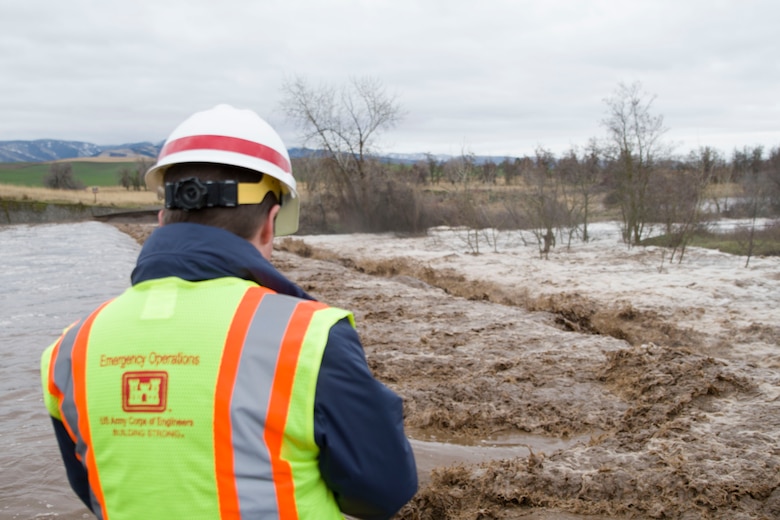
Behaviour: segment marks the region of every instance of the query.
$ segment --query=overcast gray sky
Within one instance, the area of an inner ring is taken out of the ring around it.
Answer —
[[[163,140],[176,125],[193,112],[221,103],[254,109],[278,129],[289,148],[302,143],[279,109],[284,81],[299,76],[314,84],[345,85],[352,77],[375,77],[393,94],[407,115],[395,129],[382,135],[379,143],[383,152],[497,155],[529,155],[539,145],[558,153],[604,135],[605,98],[613,94],[619,83],[641,82],[644,92],[656,96],[654,112],[664,116],[667,140],[680,154],[707,144],[730,154],[735,147],[762,145],[768,148],[780,146],[780,3],[775,0],[417,0],[133,0],[119,3],[102,0],[26,0],[2,3],[0,23],[0,140],[51,138],[91,142],[101,145]]]

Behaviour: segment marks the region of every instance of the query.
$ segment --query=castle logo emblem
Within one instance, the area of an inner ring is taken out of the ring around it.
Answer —
[[[124,373],[122,377],[122,407],[125,412],[162,412],[166,410],[167,403],[168,373],[164,371],[133,371]]]

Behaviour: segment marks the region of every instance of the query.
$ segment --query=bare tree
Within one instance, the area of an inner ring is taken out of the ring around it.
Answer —
[[[561,179],[572,188],[564,193],[569,219],[570,240],[573,233],[577,230],[581,231],[583,241],[587,242],[590,238],[588,229],[593,201],[601,183],[603,174],[601,162],[601,151],[595,139],[591,139],[586,149],[581,153],[574,147],[560,159],[558,167]]]
[[[429,170],[426,161],[416,161],[411,165],[410,170],[410,176],[412,180],[415,184],[422,185],[429,183]]]
[[[448,160],[442,165],[443,175],[453,186],[460,184],[466,186],[469,182],[476,174],[476,157],[473,153],[462,150],[461,155]]]
[[[458,220],[463,226],[460,230],[459,235],[469,248],[471,253],[480,254],[480,241],[483,237],[495,249],[497,247],[498,223],[493,221],[493,216],[488,212],[484,201],[480,196],[480,190],[475,188],[470,181],[481,177],[484,171],[476,165],[476,155],[463,149],[460,156],[451,158],[442,165],[443,176],[457,189],[455,197],[458,213]]]
[[[652,219],[663,223],[671,251],[670,262],[674,261],[675,255],[679,252],[678,263],[682,262],[686,247],[696,232],[704,228],[705,222],[703,215],[703,204],[705,191],[711,181],[712,169],[700,164],[693,167],[675,167],[674,163],[670,162],[665,165],[659,166],[648,194],[648,200],[653,210],[648,213]]]
[[[135,169],[136,173],[137,183],[133,186],[136,191],[147,190],[146,185],[144,180],[146,172],[155,164],[155,159],[149,157],[139,156],[136,160],[135,165]]]
[[[118,170],[117,175],[120,186],[124,187],[128,192],[131,188],[135,191],[147,190],[144,180],[146,171],[153,166],[155,160],[145,157],[140,157],[136,159],[135,166],[132,168],[124,166]]]
[[[769,215],[769,210],[771,206],[773,182],[768,164],[763,161],[763,147],[757,146],[752,149],[745,148],[744,153],[735,152],[734,163],[742,190],[743,202],[739,205],[750,223],[747,227],[746,260],[745,267],[747,268],[756,248],[758,219]]]
[[[775,214],[775,215],[780,214],[780,145],[771,149],[766,164],[767,175],[769,180],[770,204]]]
[[[735,148],[732,158],[732,167],[733,177],[736,182],[740,182],[746,177],[757,175],[763,168],[763,152],[764,154],[763,146],[759,145],[754,147],[746,146],[741,150]]]
[[[503,173],[504,177],[504,181],[506,185],[510,185],[519,177],[519,173],[521,169],[521,159],[517,158],[512,159],[508,158],[505,158],[500,165],[500,168]]]
[[[136,182],[135,176],[137,177],[136,172],[133,172],[128,166],[122,166],[117,172],[117,174],[119,185],[129,191],[133,187]]]
[[[763,181],[761,174],[755,174],[743,179],[743,188],[745,192],[747,203],[748,216],[750,223],[747,227],[746,259],[745,268],[747,268],[756,246],[756,235],[757,221],[762,211],[766,197],[766,193],[767,183]]]
[[[78,190],[84,188],[84,184],[73,175],[72,164],[68,163],[54,162],[50,166],[48,175],[43,180],[45,186],[49,188],[56,189]]]
[[[607,114],[602,123],[607,128],[609,148],[613,161],[617,201],[620,207],[623,223],[623,236],[628,245],[639,244],[643,236],[648,213],[647,196],[648,188],[657,160],[669,154],[660,139],[666,131],[663,125],[663,116],[653,114],[652,107],[655,97],[644,93],[639,82],[630,85],[620,84],[611,97],[604,100],[607,106]]]
[[[438,160],[435,156],[430,153],[426,154],[427,175],[430,180],[430,184],[438,185],[443,175],[443,166],[442,162]]]
[[[704,146],[690,152],[685,161],[685,168],[689,170],[698,172],[699,176],[707,181],[708,185],[714,187],[713,188],[731,183],[732,179],[732,170],[729,168],[720,152],[708,146]],[[728,210],[729,201],[725,190],[713,189],[711,196],[712,208],[717,215]]]
[[[498,169],[496,164],[491,161],[487,161],[481,165],[480,176],[480,181],[487,184],[495,184],[496,182]]]
[[[533,234],[536,238],[541,258],[547,258],[551,250],[556,244],[556,237],[567,221],[567,212],[562,191],[562,183],[555,168],[555,158],[550,151],[540,147],[536,151],[534,160],[523,161],[522,175],[529,188],[519,197],[517,208],[509,208],[510,213],[516,222],[529,225]]]
[[[328,231],[332,229],[335,219],[334,211],[330,209],[335,207],[332,191],[327,190],[324,184],[328,174],[322,171],[328,167],[328,161],[315,156],[306,156],[292,159],[292,166],[299,189],[307,191],[307,211],[300,213],[300,227],[302,231],[309,230]]]
[[[386,171],[372,156],[377,139],[381,133],[395,126],[402,117],[402,111],[394,96],[389,94],[379,80],[372,78],[354,78],[347,84],[338,88],[326,85],[315,88],[302,78],[298,77],[283,84],[283,95],[282,108],[286,114],[300,129],[305,143],[314,143],[315,147],[322,150],[332,163],[332,167],[327,170],[333,177],[327,186],[331,190],[338,189],[338,203],[352,212],[356,222],[370,222],[365,218],[371,216],[372,189],[376,187],[375,178],[385,175]]]

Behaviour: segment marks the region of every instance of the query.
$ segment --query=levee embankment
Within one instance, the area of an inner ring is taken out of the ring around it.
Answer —
[[[153,222],[156,217],[157,208],[120,208],[113,206],[86,205],[81,203],[65,203],[7,199],[0,197],[0,225],[52,223],[59,222],[74,222],[91,220],[114,221]]]

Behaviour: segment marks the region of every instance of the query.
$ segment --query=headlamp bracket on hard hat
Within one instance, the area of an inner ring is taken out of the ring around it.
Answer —
[[[187,211],[216,207],[235,207],[241,204],[260,204],[270,191],[276,195],[278,203],[282,203],[282,192],[278,182],[268,175],[264,175],[259,183],[240,183],[232,180],[224,181],[202,181],[194,176],[178,181],[165,183],[165,209],[179,209]]]

